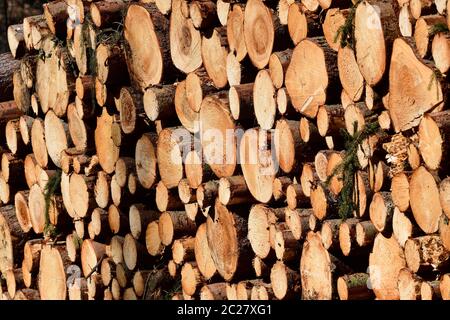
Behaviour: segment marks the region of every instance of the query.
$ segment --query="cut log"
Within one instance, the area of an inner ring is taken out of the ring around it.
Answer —
[[[432,37],[431,37],[433,30],[437,24],[445,25],[446,21],[445,17],[438,15],[428,15],[426,16],[418,17],[414,29],[414,38],[418,54],[420,58],[428,57],[431,52]]]
[[[297,259],[300,253],[300,244],[294,236],[289,227],[285,222],[281,222],[274,225],[275,227],[275,231],[273,236],[273,240],[274,248],[277,259],[286,263],[291,263]]]
[[[173,115],[175,107],[174,103],[175,93],[176,86],[167,84],[160,87],[153,87],[146,89],[143,98],[144,108],[145,112],[149,119],[153,121],[158,120],[169,120]]]
[[[337,199],[328,189],[324,189],[320,184],[317,187],[311,190],[311,194],[310,199],[314,214],[319,220],[324,220],[327,216],[331,216],[339,211],[337,209],[338,202],[337,204]]]
[[[171,60],[178,69],[185,73],[189,73],[200,67],[202,63],[201,44],[201,36],[199,31],[195,29],[192,20],[185,17],[182,12],[183,0],[172,0],[172,11],[170,17],[170,33],[168,34],[170,39],[170,48]]]
[[[3,153],[1,159],[1,174],[6,182],[14,182],[15,185],[19,187],[25,184],[24,169],[24,164],[23,160],[15,156],[11,153]]]
[[[303,193],[302,188],[300,184],[292,184],[286,188],[286,197],[288,208],[293,210],[297,208],[301,208],[309,206],[310,202],[309,198]]]
[[[268,63],[273,48],[275,35],[274,26],[271,12],[264,4],[262,0],[249,0],[246,4],[244,15],[244,34],[245,44],[250,58],[254,66],[260,69],[264,68]]]
[[[285,51],[277,52],[272,53],[269,60],[269,66],[270,76],[274,85],[276,89],[280,89],[284,83],[284,76],[291,60],[292,54],[292,49],[286,49]]]
[[[450,253],[444,248],[441,237],[435,235],[421,237],[408,239],[405,244],[405,255],[408,268],[413,272],[423,272],[429,270],[437,270],[443,267],[447,267],[449,263]]]
[[[70,177],[70,200],[74,208],[75,214],[79,217],[85,217],[87,213],[94,209],[96,204],[95,197],[93,192],[96,179],[95,177],[88,177],[74,173]]]
[[[297,45],[292,54],[292,58],[286,73],[285,79],[286,87],[291,98],[292,103],[296,110],[306,116],[315,118],[318,110],[319,106],[325,104],[326,101],[332,101],[332,94],[340,85],[338,79],[337,60],[336,53],[326,43],[324,37],[317,37],[303,40]],[[329,90],[333,87],[333,91]]]
[[[206,227],[209,248],[211,251],[211,255],[219,273],[226,281],[240,277],[250,270],[251,261],[249,253],[251,249],[247,236],[247,225],[242,217],[239,216],[235,213],[230,211],[218,201],[216,201],[214,219],[211,215],[207,218]]]
[[[446,178],[441,181],[439,188],[440,200],[440,201],[442,209],[445,215],[449,218],[450,218],[450,178]]]
[[[186,294],[192,296],[196,293],[204,281],[204,280],[195,262],[188,262],[183,265],[181,272],[181,283],[183,291]]]
[[[273,291],[276,298],[281,300],[284,299],[290,299],[294,298],[299,295],[301,290],[300,281],[300,274],[297,272],[284,265],[283,261],[279,261],[274,264],[271,270],[270,278]]]
[[[441,279],[440,284],[440,290],[441,296],[443,300],[450,300],[450,293],[449,295],[450,289],[450,274],[444,274]]]
[[[113,234],[122,234],[127,231],[129,230],[129,223],[128,216],[122,213],[120,209],[116,206],[113,204],[111,204],[108,209],[108,221],[110,229]]]
[[[91,240],[86,238],[83,242],[81,249],[81,260],[82,270],[85,277],[86,277],[95,271],[97,274],[100,267],[99,263],[105,255],[106,251],[105,252],[106,247],[105,245]]]
[[[127,8],[127,1],[117,0],[107,1],[96,1],[90,4],[90,13],[92,20],[96,27],[100,28],[104,28],[114,26],[114,23],[120,22],[122,19],[122,11]]]
[[[339,229],[339,243],[342,253],[345,255],[343,256],[356,255],[359,253],[358,251],[357,242],[356,227],[361,220],[353,218],[351,219],[347,219],[342,223],[340,224]]]
[[[145,238],[147,250],[150,255],[155,256],[161,254],[164,248],[163,244],[161,243],[161,239],[159,235],[159,223],[156,221],[152,221],[154,222],[149,223],[146,230]]]
[[[217,10],[215,1],[210,1],[203,0],[199,1],[195,1],[189,4],[189,15],[192,21],[194,26],[198,29],[206,29],[214,26],[219,23],[218,18],[216,12]]]
[[[184,204],[179,198],[178,193],[174,190],[169,190],[161,180],[156,187],[156,193],[155,197],[156,205],[159,211],[163,212],[169,210],[179,210],[184,208]]]
[[[24,35],[23,24],[17,24],[15,25],[11,25],[8,27],[7,34],[8,43],[10,51],[12,55],[15,59],[19,59],[20,58],[24,55],[26,51],[25,40]]]
[[[186,89],[186,81],[182,81],[177,84],[174,103],[175,105],[175,109],[178,119],[181,123],[189,132],[196,133],[200,130],[199,120],[199,113],[194,111],[190,106],[188,98],[188,92]]]
[[[341,10],[338,8],[330,8],[327,12],[322,26],[324,35],[326,40],[328,44],[333,50],[338,51],[342,40],[342,33],[340,30],[344,25],[349,14],[350,14],[350,10],[345,9]]]
[[[233,205],[249,203],[255,202],[246,184],[244,176],[233,176],[231,177],[225,177],[221,178],[219,182],[218,197],[219,201],[224,205]]]
[[[306,237],[307,232],[310,231],[309,221],[312,214],[312,209],[296,209],[294,210],[287,208],[285,210],[285,218],[286,224],[292,233],[293,237],[297,240],[299,240]]]
[[[306,10],[303,6],[298,3],[293,2],[293,3],[289,5],[287,21],[288,29],[290,37],[295,46],[302,40],[306,38],[307,36],[312,37],[318,36],[322,34],[322,27],[320,23],[318,23],[317,15],[313,12]]]
[[[35,184],[30,189],[29,197],[28,199],[28,203],[30,215],[31,224],[34,232],[38,234],[44,232],[45,220],[45,210],[46,206],[45,201],[45,197],[43,192],[39,185]]]
[[[373,292],[368,288],[369,280],[369,275],[366,273],[355,273],[357,274],[345,275],[339,278],[337,283],[337,287],[340,300],[365,300],[373,298]]]
[[[113,117],[108,113],[107,108],[102,108],[102,112],[101,116],[97,118],[97,125],[95,131],[95,142],[96,150],[100,165],[105,172],[109,174],[113,172],[115,168],[115,164],[119,157],[119,147],[114,143],[113,136]]]
[[[410,186],[409,184],[408,177],[404,172],[398,174],[393,177],[391,183],[392,199],[395,205],[398,207],[400,211],[405,212],[409,208],[410,202],[410,194],[409,190]]]
[[[444,142],[437,124],[430,115],[425,115],[420,122],[419,127],[418,133],[419,143],[418,147],[423,160],[427,168],[431,170],[435,170],[439,169],[443,155],[443,142]]]
[[[258,72],[256,77],[253,89],[253,102],[255,114],[258,123],[262,129],[267,130],[271,129],[274,125],[276,110],[275,89],[271,78],[269,72],[266,70],[262,70]]]
[[[128,233],[125,237],[123,245],[123,253],[125,265],[125,269],[130,269],[130,277],[131,275],[131,271],[137,268],[142,267],[151,263],[152,261],[148,258],[150,258],[147,254],[145,247],[139,242],[135,239],[131,233]]]
[[[17,220],[21,228],[25,233],[29,232],[32,226],[31,222],[30,211],[29,213],[28,200],[29,192],[27,191],[20,191],[15,194],[14,200],[14,204],[16,215]]]
[[[14,100],[16,104],[20,111],[27,113],[31,105],[31,97],[30,92],[27,86],[26,79],[23,78],[20,70],[18,70],[14,72],[13,77],[13,87],[14,85],[13,92]]]
[[[254,83],[248,83],[246,84],[238,85],[234,85],[230,88],[228,96],[231,114],[234,120],[247,120],[255,116],[254,97],[253,91],[254,87]]]
[[[110,197],[109,194],[110,181],[110,177],[103,171],[99,171],[97,174],[96,183],[95,181],[94,191],[95,199],[97,204],[100,208],[105,209],[108,205]]]
[[[139,239],[144,233],[143,231],[146,230],[147,226],[150,222],[158,220],[160,214],[156,211],[152,210],[144,204],[133,204],[129,210],[129,217],[130,229],[131,233],[135,239]]]
[[[6,144],[9,150],[11,150],[11,153],[15,155],[20,153],[24,151],[25,146],[20,133],[19,121],[17,120],[9,120],[6,125],[5,132],[6,140]]]
[[[196,230],[196,226],[194,222],[189,219],[184,211],[166,211],[161,214],[159,221],[159,233],[162,244],[167,246],[171,244],[174,240],[179,238],[184,235],[191,235],[195,234]]]
[[[236,147],[237,133],[235,133],[235,125],[230,113],[228,101],[220,96],[208,96],[203,100],[200,113],[201,133],[201,140],[206,164],[207,162],[218,178],[231,176],[234,172],[236,167]]]
[[[288,186],[292,184],[292,181],[290,177],[286,176],[282,176],[282,177],[275,178],[272,185],[272,190],[273,196],[275,201],[284,201],[286,198],[286,193]]]
[[[215,200],[218,195],[219,185],[219,181],[215,181],[213,180],[204,183],[198,187],[196,194],[197,201],[200,207],[204,209],[213,205]]]
[[[399,38],[394,41],[390,70],[389,77],[389,109],[394,128],[396,132],[407,130],[419,124],[423,113],[432,109],[437,110],[442,109],[443,93],[444,88],[441,82],[440,77],[436,76],[434,69],[425,63],[418,57],[414,48],[409,44],[407,40]],[[413,86],[399,88],[398,83],[404,83],[405,79],[412,79],[416,79]]]
[[[450,43],[447,34],[443,33],[438,33],[433,37],[431,49],[433,60],[435,63],[437,69],[442,73],[446,73],[450,67],[450,53],[449,51],[450,47]]]
[[[123,87],[120,91],[119,103],[120,107],[120,124],[122,129],[125,134],[130,134],[134,132],[137,125],[138,117],[144,114],[143,94],[139,92],[130,87]]]
[[[379,232],[383,232],[387,233],[392,231],[392,221],[395,207],[393,202],[392,197],[390,192],[378,192],[374,194],[369,210],[370,212],[370,219],[375,227]]]
[[[319,233],[309,232],[303,245],[302,257],[300,263],[300,268],[302,291],[302,299],[309,300],[331,300],[335,290],[336,278],[345,273],[351,272],[348,267],[344,265],[328,253],[328,252],[324,247]]]
[[[220,283],[216,283],[205,285],[201,288],[200,293],[200,300],[225,300],[227,299],[226,288],[226,283],[224,282],[218,282]]]
[[[39,282],[38,286],[40,295],[42,300],[65,300],[67,292],[66,279],[66,270],[70,265],[71,263],[65,251],[65,247],[60,245],[55,246],[47,245],[42,249],[41,253],[39,269]]]
[[[213,30],[213,31],[210,37],[203,36],[201,46],[201,54],[204,66],[208,76],[216,88],[224,88],[227,84],[228,81],[227,76],[226,67],[228,51],[227,47],[225,47],[226,43],[226,27],[221,27]]]
[[[436,281],[432,281],[426,282],[428,281],[423,281],[421,285],[421,290],[420,292],[421,300],[440,300],[441,296],[439,286],[440,283],[437,279]]]
[[[2,70],[0,73],[0,102],[8,101],[13,99],[13,77],[14,73],[20,69],[20,63],[12,57],[11,53],[5,53],[0,55],[0,65],[2,66]]]
[[[340,243],[340,225],[344,222],[340,219],[331,219],[329,220],[324,220],[322,224],[320,233],[321,237],[322,243],[325,249],[335,251],[339,249]]]
[[[303,166],[300,181],[302,188],[303,193],[308,197],[311,195],[311,190],[313,186],[319,178],[318,177],[315,171],[315,168],[313,163],[304,163]]]
[[[353,101],[359,101],[361,97],[364,90],[364,79],[359,69],[356,59],[354,51],[349,47],[347,46],[343,48],[339,48],[337,58],[338,67],[339,73],[339,77],[343,88],[352,100]]]
[[[169,20],[160,13],[154,4],[149,4],[141,5],[133,4],[128,7],[124,23],[124,35],[129,52],[127,52],[127,59],[131,80],[143,91],[151,85],[159,84],[163,80],[163,76],[173,75],[169,50]],[[172,35],[171,33],[170,40],[172,43]]]
[[[395,2],[380,0],[374,0],[372,1],[365,1],[357,5],[354,18],[354,32],[356,57],[361,73],[369,86],[374,86],[380,82],[389,68],[388,60],[390,57],[393,41],[400,35],[398,19],[398,4]]]
[[[375,238],[378,232],[377,231],[375,227],[371,221],[363,221],[356,224],[356,240],[357,244],[361,247],[365,247],[373,244]]]
[[[397,300],[400,298],[397,285],[399,272],[402,268],[406,267],[405,257],[402,249],[394,237],[386,238],[380,233],[376,236],[373,247],[372,252],[369,257],[369,270],[371,286],[375,294],[376,298],[383,300]]]
[[[227,25],[227,21],[231,5],[231,4],[223,0],[217,0],[217,5],[216,3],[217,9],[217,14],[221,25],[225,26]]]
[[[227,36],[229,48],[231,52],[235,52],[237,61],[242,61],[247,55],[247,48],[245,43],[244,34],[244,6],[238,5],[233,5],[232,9],[229,13],[226,25],[227,29]]]
[[[255,254],[259,257],[263,259],[267,257],[271,251],[270,238],[270,233],[269,229],[270,225],[275,223],[278,216],[280,216],[283,209],[272,209],[266,206],[261,204],[257,204],[252,207],[249,214],[248,219],[248,235],[247,237],[250,243],[252,249]]]
[[[338,105],[328,105],[320,106],[317,115],[317,128],[319,132],[322,137],[329,136],[335,136],[339,133],[341,128],[345,128],[344,115],[345,110],[342,105],[336,104]]]
[[[179,181],[183,178],[183,156],[187,154],[191,149],[192,139],[188,131],[181,127],[175,128],[166,128],[159,134],[157,146],[157,155],[159,171],[162,181],[166,187],[170,189],[178,186]]]
[[[273,158],[273,150],[269,149],[267,131],[256,129],[248,129],[242,137],[240,147],[240,154],[241,168],[248,187],[254,198],[263,203],[269,202],[272,197],[272,184],[278,169],[277,165]]]
[[[421,287],[422,279],[416,275],[407,268],[404,268],[400,270],[398,277],[398,286],[399,296],[400,300],[416,300],[420,299]]]
[[[409,189],[411,209],[416,222],[423,231],[428,234],[433,233],[437,231],[440,217],[442,213],[439,197],[439,191],[435,180],[432,174],[428,172],[425,168],[421,166],[413,172],[410,182]]]
[[[147,189],[150,189],[155,182],[156,176],[156,142],[157,136],[151,133],[145,133],[136,143],[135,161],[137,176],[139,181],[142,186]]]
[[[195,244],[195,238],[193,237],[184,237],[174,241],[172,247],[172,253],[173,261],[178,264],[181,264],[186,261],[191,261],[195,256],[194,250]]]

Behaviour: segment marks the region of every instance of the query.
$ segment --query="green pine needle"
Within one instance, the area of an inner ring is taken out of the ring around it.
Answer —
[[[334,38],[334,42],[335,44],[338,40],[339,36],[341,36],[340,45],[343,48],[347,46],[347,45],[353,49],[354,49],[355,40],[354,33],[354,20],[357,6],[363,1],[359,0],[354,3],[354,4],[350,9],[350,11],[346,19],[344,24],[338,28]]]
[[[449,31],[448,25],[444,23],[438,23],[434,25],[433,25],[429,32],[429,36],[432,37],[438,33],[448,33]]]
[[[49,215],[50,203],[53,196],[58,189],[60,184],[62,171],[58,170],[56,174],[51,177],[48,181],[45,187],[45,219],[44,234],[52,238],[56,237],[58,234],[58,232],[55,225],[51,224]]]
[[[343,181],[343,187],[340,193],[338,201],[338,215],[344,220],[352,216],[354,211],[359,207],[359,199],[353,200],[353,194],[356,183],[356,172],[361,169],[358,159],[357,154],[358,149],[362,142],[370,136],[380,131],[379,123],[375,121],[371,123],[367,123],[362,130],[357,132],[357,123],[355,120],[354,125],[354,131],[356,132],[352,137],[345,129],[341,129],[341,135],[343,136],[345,143],[345,155],[343,160],[339,165],[335,167],[331,175],[327,179],[325,183],[326,187],[328,187],[333,177],[340,176],[339,179]]]

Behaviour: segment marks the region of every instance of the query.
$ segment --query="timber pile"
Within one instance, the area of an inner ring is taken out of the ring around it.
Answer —
[[[447,109],[448,85],[446,77],[450,64],[449,1],[338,0],[180,0],[104,1],[58,0],[44,4],[42,15],[25,18],[22,25],[11,26],[7,34],[11,52],[0,56],[0,105],[2,140],[0,187],[0,264],[3,299],[450,299],[450,140],[450,113]]]

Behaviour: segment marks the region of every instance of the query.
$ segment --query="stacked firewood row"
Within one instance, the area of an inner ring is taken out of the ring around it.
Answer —
[[[56,0],[43,5],[43,14],[27,18],[7,30],[11,53],[0,55],[0,113],[2,137],[0,188],[0,250],[1,292],[3,299],[369,299],[450,299],[450,113],[446,105],[449,91],[446,74],[450,66],[450,14],[446,0],[170,0]]]

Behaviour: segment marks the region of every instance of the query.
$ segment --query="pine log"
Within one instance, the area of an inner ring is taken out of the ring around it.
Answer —
[[[71,263],[66,253],[64,245],[45,245],[41,252],[39,268],[39,292],[42,300],[65,300],[67,295],[66,272]]]
[[[286,87],[295,109],[306,116],[316,118],[318,107],[333,100],[332,94],[340,85],[338,80],[337,59],[336,54],[326,43],[325,39],[321,37],[306,39],[300,42],[294,50],[292,54],[292,58],[286,73],[285,79]],[[307,70],[314,69],[314,72]],[[333,91],[329,90],[333,87]]]
[[[170,48],[171,60],[175,66],[178,69],[185,73],[189,73],[200,67],[202,63],[201,44],[202,39],[201,38],[200,31],[196,30],[192,21],[183,15],[182,8],[184,0],[172,0],[172,9],[170,17],[170,32],[168,33],[170,40]]]
[[[376,236],[373,247],[372,252],[369,257],[369,266],[370,282],[376,298],[383,300],[397,300],[400,298],[397,285],[399,272],[402,268],[406,267],[405,257],[402,249],[394,237],[385,238],[381,233]]]
[[[369,210],[370,212],[370,219],[374,225],[376,229],[380,232],[388,232],[392,231],[392,221],[395,207],[393,202],[392,197],[390,192],[378,192],[374,194]]]
[[[126,1],[118,0],[106,1],[96,1],[90,4],[90,13],[92,20],[96,27],[101,28],[105,28],[110,27],[115,25],[113,24],[122,21],[122,10],[126,9],[127,3]]]
[[[191,235],[195,234],[196,230],[196,226],[194,222],[189,219],[184,211],[166,211],[161,214],[159,221],[159,233],[162,244],[168,246],[176,239],[183,235]]]
[[[393,125],[396,132],[407,130],[419,124],[423,113],[432,109],[438,111],[442,108],[446,86],[441,82],[441,78],[437,76],[434,68],[420,59],[414,47],[405,39],[398,38],[394,42],[389,78],[389,109]],[[403,88],[399,90],[398,83],[413,76],[417,81],[415,86],[410,88]],[[414,101],[414,103],[407,102],[406,99],[409,101]],[[405,108],[406,104],[409,107]]]
[[[389,65],[388,63],[391,53],[394,40],[399,36],[398,10],[398,2],[379,0],[372,0],[359,3],[357,6],[354,17],[354,30],[356,58],[358,64],[361,72],[368,85],[374,86],[380,82],[385,74],[388,74]],[[372,22],[368,23],[369,19]]]
[[[439,190],[433,175],[421,166],[413,172],[410,180],[409,189],[411,209],[415,220],[421,229],[428,234],[433,233],[437,231],[440,217],[442,213],[439,197]]]
[[[373,292],[369,289],[368,285],[369,281],[369,275],[366,273],[355,273],[357,274],[345,275],[339,278],[337,284],[338,292],[340,300],[365,300],[373,298]]]
[[[169,76],[173,75],[173,71],[172,61],[169,55],[171,53],[169,49],[169,20],[160,13],[154,4],[144,4],[142,5],[132,4],[128,7],[124,23],[125,37],[127,47],[127,61],[130,72],[130,77],[141,91],[152,85],[159,84],[163,80],[163,76]],[[170,42],[172,42],[172,33],[170,37]],[[145,68],[141,67],[145,64]]]
[[[201,132],[201,142],[206,163],[208,163],[212,170],[219,178],[231,176],[234,172],[236,167],[236,147],[237,133],[235,133],[235,125],[230,113],[228,101],[221,95],[207,96],[203,101],[200,112]]]
[[[427,270],[434,270],[443,268],[448,266],[449,263],[450,253],[444,248],[442,240],[438,235],[431,235],[429,236],[425,236],[408,239],[405,244],[405,255],[408,268],[413,272],[423,272]]]
[[[226,25],[227,29],[227,35],[228,45],[231,52],[235,52],[237,61],[242,61],[247,55],[247,48],[245,43],[244,34],[244,6],[240,5],[233,5],[232,8],[228,14],[228,17]]]
[[[442,73],[446,73],[450,67],[450,53],[449,51],[450,47],[450,43],[447,34],[441,32],[436,34],[433,38],[431,48],[432,56],[435,63],[437,69]]]
[[[273,158],[273,154],[274,150],[269,149],[267,131],[256,129],[248,129],[242,137],[240,147],[240,154],[241,168],[248,187],[254,198],[263,203],[269,202],[272,196],[272,185],[275,175],[279,168]]]
[[[322,33],[322,26],[319,22],[319,20],[316,13],[306,10],[306,8],[299,3],[294,2],[289,5],[287,21],[288,29],[290,37],[294,44],[296,45],[308,36],[313,37],[318,36],[325,33],[325,27]],[[333,47],[330,42],[330,47]]]
[[[210,215],[207,219],[207,226],[206,228],[209,247],[211,251],[211,255],[219,273],[226,281],[244,276],[250,269],[251,260],[248,254],[251,251],[249,242],[246,237],[247,231],[247,226],[243,218],[239,216],[235,213],[230,211],[218,201],[216,201],[214,219]]]

